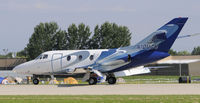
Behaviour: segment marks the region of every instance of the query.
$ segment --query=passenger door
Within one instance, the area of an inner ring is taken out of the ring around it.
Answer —
[[[51,64],[52,62],[52,72],[55,72],[63,70],[62,69],[62,55],[64,54],[60,53],[55,53],[57,54],[53,54],[52,57]]]

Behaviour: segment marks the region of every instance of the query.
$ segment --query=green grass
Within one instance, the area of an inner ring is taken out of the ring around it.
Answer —
[[[138,76],[133,76],[123,77],[127,84],[157,84],[166,83],[164,84],[169,83],[178,83],[178,80],[179,76],[157,76],[143,75],[136,75]]]
[[[61,95],[51,96],[47,95],[43,95],[41,96],[0,96],[0,103],[145,103],[143,102],[148,103],[199,103],[200,101],[200,95],[157,95],[159,96],[151,95],[91,95],[73,95],[75,96],[69,95]]]
[[[162,83],[167,84],[171,84],[178,83],[179,76],[158,76],[142,75],[135,75],[137,76],[132,76],[122,77],[126,82],[126,84],[164,84]],[[200,76],[192,76],[191,79],[192,79],[192,83],[200,83],[200,80],[199,81],[195,81],[195,80],[200,79],[200,77]]]

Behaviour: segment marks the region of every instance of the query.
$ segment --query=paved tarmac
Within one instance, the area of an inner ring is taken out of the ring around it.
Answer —
[[[114,85],[0,85],[0,95],[193,95],[200,94],[200,84],[118,84]]]

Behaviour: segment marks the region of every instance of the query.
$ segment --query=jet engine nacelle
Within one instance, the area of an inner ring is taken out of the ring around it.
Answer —
[[[131,61],[131,55],[124,53],[123,54],[115,56],[113,56],[113,58],[106,59],[96,62],[99,64],[103,66],[114,66],[123,64]]]

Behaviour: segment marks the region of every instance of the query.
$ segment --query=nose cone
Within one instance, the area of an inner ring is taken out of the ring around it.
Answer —
[[[31,69],[32,65],[33,67],[34,61],[30,61],[25,63],[24,63],[17,66],[12,70],[13,72],[21,74],[30,74]]]
[[[13,72],[22,74],[24,70],[23,64],[21,64],[17,66],[12,70]]]

